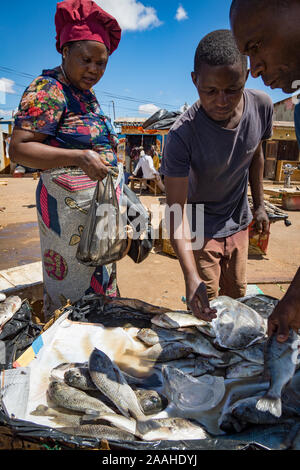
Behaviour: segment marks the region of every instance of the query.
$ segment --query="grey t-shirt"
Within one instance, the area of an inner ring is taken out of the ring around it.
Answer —
[[[214,238],[228,237],[244,229],[250,224],[252,217],[247,197],[249,170],[254,153],[261,141],[269,139],[272,135],[273,102],[266,93],[256,90],[245,89],[244,93],[245,101],[243,114],[239,125],[234,129],[224,129],[207,117],[198,101],[180,117],[176,121],[168,134],[163,156],[161,168],[161,173],[166,176],[173,177],[189,177],[188,203],[204,204],[204,226],[205,237]]]

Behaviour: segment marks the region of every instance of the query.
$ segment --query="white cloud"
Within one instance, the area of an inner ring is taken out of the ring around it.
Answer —
[[[177,10],[175,18],[179,21],[182,21],[188,19],[188,16],[186,10],[181,6],[183,5],[179,5],[178,9]]]
[[[157,15],[156,10],[152,7],[147,7],[137,0],[95,0],[98,5],[117,19],[123,31],[140,31],[160,26],[162,24]]]
[[[160,109],[160,108],[153,104],[147,104],[139,106],[139,110],[140,114],[144,114],[151,115],[153,114]]]
[[[10,117],[11,119],[13,111],[14,110],[4,110],[0,109],[0,116],[3,117]],[[0,119],[0,123],[1,125],[1,121]]]
[[[5,92],[10,94],[14,94],[16,93],[13,87],[15,83],[14,81],[3,77],[3,78],[0,79],[0,91]]]

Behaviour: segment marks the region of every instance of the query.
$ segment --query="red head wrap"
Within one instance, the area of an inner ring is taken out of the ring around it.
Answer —
[[[119,25],[115,18],[107,13],[91,0],[66,0],[57,4],[57,9],[55,17],[55,22],[57,35],[56,40],[56,49],[61,53],[63,45],[70,41],[92,40],[105,44],[111,55],[117,48],[121,38],[121,30]]]

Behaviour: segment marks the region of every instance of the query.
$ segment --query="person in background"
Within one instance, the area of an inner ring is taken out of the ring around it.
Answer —
[[[300,72],[300,32],[299,28],[300,18],[300,3],[296,0],[281,1],[275,0],[234,0],[231,5],[230,14],[231,27],[239,49],[244,54],[249,56],[252,76],[256,78],[261,76],[266,86],[270,86],[272,89],[279,88],[286,93],[293,93],[299,88]],[[278,303],[268,321],[268,335],[276,333],[278,342],[284,342],[288,339],[290,327],[296,330],[300,329],[300,268],[299,268],[288,290],[282,300]],[[295,121],[297,136],[299,132],[298,120],[299,104],[296,108],[296,117]]]
[[[147,155],[143,149],[140,154],[140,158],[135,169],[133,173],[134,176],[138,176],[137,175],[140,169],[142,170],[142,176],[144,179],[151,180],[155,179],[157,185],[162,192],[166,191],[165,190],[164,184],[162,182],[160,176],[158,172],[154,167],[153,160],[149,153]]]
[[[42,171],[36,194],[37,207],[43,268],[44,292],[44,311],[46,320],[69,299],[74,302],[86,294],[95,293],[113,297],[117,295],[116,267],[115,263],[106,266],[90,267],[79,263],[76,258],[77,249],[97,182],[107,176],[110,167],[117,167],[116,151],[118,139],[108,118],[103,114],[92,87],[97,84],[105,72],[109,57],[118,47],[121,37],[121,30],[116,20],[91,0],[66,0],[57,4],[55,19],[56,31],[56,46],[63,59],[61,65],[50,70],[44,70],[25,90],[15,117],[15,124],[10,147],[10,155],[13,161]],[[117,194],[122,192],[122,183],[116,180]]]
[[[194,315],[206,321],[211,321],[215,316],[215,311],[205,305],[198,290],[204,282],[210,300],[220,295],[226,295],[233,298],[243,297],[246,293],[247,282],[246,273],[249,240],[248,227],[254,217],[257,231],[268,232],[269,222],[264,206],[263,181],[264,157],[261,143],[272,136],[273,103],[266,93],[256,90],[244,89],[248,77],[247,58],[238,51],[231,30],[218,30],[207,35],[200,42],[196,51],[192,79],[201,99],[178,118],[168,134],[163,157],[161,171],[165,176],[164,182],[166,187],[167,203],[169,207],[176,205],[181,208],[181,222],[172,223],[170,229],[170,240],[179,259],[185,280],[187,302]],[[204,229],[201,222],[193,230],[197,235],[200,244],[202,232],[204,231],[204,246],[193,249],[189,237],[175,235],[180,227],[185,227],[184,215],[188,203],[195,214],[204,207]],[[254,214],[251,213],[248,201],[248,180],[250,184],[254,205]]]
[[[158,172],[160,168],[160,159],[157,151],[155,145],[152,145],[151,148],[151,156],[153,160],[154,167]]]

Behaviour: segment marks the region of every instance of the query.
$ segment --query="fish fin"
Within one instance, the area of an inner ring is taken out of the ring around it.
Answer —
[[[47,406],[43,405],[38,405],[37,408],[30,413],[31,415],[42,416],[47,416],[51,415],[50,409]]]
[[[85,412],[85,416],[87,416],[91,417],[90,419],[97,417],[99,417],[100,413],[97,411],[93,409],[85,409],[84,414]]]
[[[264,397],[260,398],[256,404],[256,409],[262,412],[268,412],[274,416],[278,418],[280,418],[282,414],[282,405],[281,398],[265,395]]]
[[[92,423],[96,420],[100,419],[100,413],[95,413],[97,412],[92,413],[93,410],[86,410],[86,414],[83,415],[80,420],[80,424],[88,424]]]

